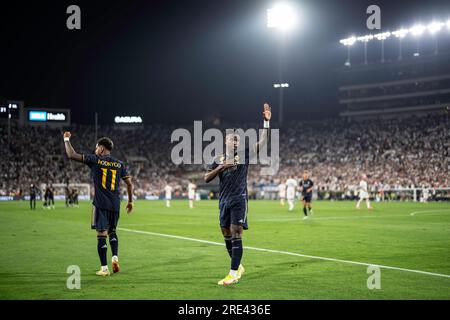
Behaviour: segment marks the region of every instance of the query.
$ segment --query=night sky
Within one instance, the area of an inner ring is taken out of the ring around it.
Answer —
[[[231,121],[253,121],[260,116],[262,103],[267,101],[277,108],[278,95],[272,84],[278,81],[278,57],[282,39],[278,31],[266,28],[266,9],[276,2],[259,0],[159,1],[16,1],[12,4],[0,3],[0,24],[1,53],[0,68],[0,96],[9,99],[25,100],[25,107],[68,108],[72,109],[72,123],[92,123],[94,112],[98,112],[100,123],[112,123],[114,115],[143,115],[145,123],[189,123],[215,116]],[[395,29],[403,25],[407,27],[418,21],[428,22],[434,18],[446,21],[450,16],[450,1],[415,1],[315,0],[311,1],[290,1],[300,14],[299,25],[285,38],[283,64],[284,80],[291,84],[285,95],[285,119],[298,120],[327,117],[338,114],[336,69],[344,63],[346,52],[338,40],[352,34],[359,35],[369,33],[365,26],[367,5],[376,4],[381,7],[382,31]],[[82,28],[79,32],[66,29],[66,7],[74,3],[81,7]]]

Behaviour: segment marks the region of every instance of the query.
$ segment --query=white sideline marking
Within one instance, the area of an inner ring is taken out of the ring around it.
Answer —
[[[421,213],[436,212],[443,212],[447,210],[441,209],[436,209],[438,210],[434,209],[436,210],[425,210],[417,211],[410,213],[410,216],[415,216],[417,214]]]
[[[314,259],[344,263],[357,265],[368,266],[375,266],[381,268],[394,270],[421,274],[439,277],[450,278],[450,275],[443,274],[424,271],[411,269],[374,264],[331,258],[309,255],[291,252],[268,249],[254,247],[244,246],[245,249],[266,252],[288,255]],[[198,239],[187,237],[145,231],[123,228],[117,228],[118,230],[141,234],[157,236],[175,239],[184,240],[208,244],[222,246],[225,244],[212,241]]]

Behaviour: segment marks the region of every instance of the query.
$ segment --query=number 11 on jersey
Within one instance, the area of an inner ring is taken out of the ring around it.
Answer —
[[[111,183],[110,190],[113,191],[115,190],[115,183],[117,170],[111,169],[109,169],[112,173]],[[105,190],[106,188],[106,180],[108,172],[108,169],[105,168],[101,168],[102,172],[102,186]]]

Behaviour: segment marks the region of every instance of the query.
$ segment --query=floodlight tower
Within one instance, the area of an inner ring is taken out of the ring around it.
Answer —
[[[401,29],[394,31],[392,34],[399,39],[399,52],[398,59],[400,62],[403,58],[402,49],[402,42],[404,37],[408,34],[409,30],[407,29],[401,28]]]
[[[350,49],[352,45],[356,42],[357,38],[353,36],[352,37],[345,39],[340,40],[340,43],[347,47],[347,59],[345,63],[346,68],[351,66],[350,55]]]
[[[279,89],[279,124],[283,123],[283,99],[284,89],[290,86],[284,82],[283,75],[283,58],[284,52],[285,38],[288,32],[294,28],[297,22],[297,18],[296,13],[294,9],[288,5],[284,3],[280,3],[267,10],[267,28],[279,30],[280,34],[280,39],[281,43],[279,49],[278,83],[274,84],[274,88]]]
[[[363,42],[364,46],[364,64],[366,65],[368,64],[367,53],[367,43],[371,40],[373,39],[373,35],[366,35],[364,36],[358,37],[357,40]]]
[[[391,33],[389,32],[385,32],[381,33],[374,35],[375,38],[381,41],[381,62],[384,63],[385,61],[385,57],[384,42],[387,38],[391,36]]]
[[[417,49],[415,53],[414,52],[414,56],[419,56],[420,54],[420,37],[424,32],[426,28],[425,26],[418,24],[409,29],[409,31],[413,36],[417,38]]]
[[[432,21],[433,22],[428,25],[427,28],[429,32],[430,32],[434,39],[434,47],[435,45],[434,51],[434,55],[438,55],[438,42],[436,34],[445,26],[445,23]]]

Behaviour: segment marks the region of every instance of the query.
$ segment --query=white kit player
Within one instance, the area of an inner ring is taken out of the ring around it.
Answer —
[[[294,209],[295,199],[296,192],[298,184],[296,180],[291,176],[287,179],[286,184],[286,196],[288,204],[288,210],[291,211]]]
[[[194,208],[195,193],[197,186],[195,184],[190,182],[188,185],[188,192],[189,204],[189,208],[192,209]]]
[[[372,209],[370,204],[369,197],[367,180],[368,180],[366,175],[362,175],[361,180],[359,186],[359,199],[356,206],[357,209],[360,209],[360,204],[364,199],[366,202],[367,209]]]
[[[422,191],[422,202],[427,203],[429,198],[429,191],[428,187],[425,186]]]
[[[280,205],[283,206],[285,205],[286,195],[286,184],[282,182],[278,185],[278,189],[280,201]]]
[[[166,207],[170,207],[171,206],[170,202],[172,197],[172,193],[173,187],[168,184],[167,184],[164,189],[165,191]]]

